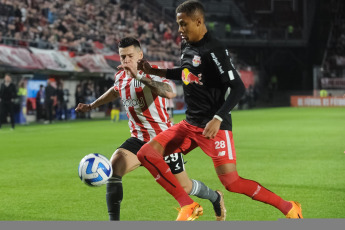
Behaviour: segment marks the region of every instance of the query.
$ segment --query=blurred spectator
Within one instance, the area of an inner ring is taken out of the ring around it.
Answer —
[[[66,120],[67,118],[67,103],[65,95],[65,92],[63,88],[63,84],[61,83],[59,83],[57,87],[56,93],[57,97],[57,107],[56,111],[57,119],[60,120]]]
[[[6,121],[8,115],[10,115],[10,118],[12,130],[15,128],[15,113],[14,111],[15,101],[14,101],[17,95],[16,87],[15,86],[12,82],[12,78],[9,74],[5,74],[4,83],[1,84],[0,89],[0,130],[3,121]]]
[[[37,92],[36,97],[36,121],[38,122],[45,118],[45,90],[44,85],[40,85],[39,91]]]
[[[164,40],[171,40],[172,38],[172,33],[170,28],[167,28],[163,36]]]
[[[231,27],[230,23],[226,23],[225,26],[225,33],[227,37],[230,37],[231,33]]]
[[[18,87],[19,85],[17,94],[19,98],[19,123],[23,124],[27,124],[26,113],[27,112],[26,107],[26,100],[27,96],[26,81],[23,79],[19,82]]]
[[[294,32],[294,26],[292,25],[288,25],[287,28],[287,34],[288,38],[293,38]]]
[[[20,19],[18,20],[22,21],[22,12],[20,8],[19,7],[20,3],[14,3],[14,17]]]
[[[55,11],[56,11],[55,8],[48,8],[47,11],[47,17],[49,24],[53,24],[54,23],[56,18]]]
[[[92,81],[88,81],[84,86],[84,92],[85,102],[88,104],[92,103],[96,98],[95,95],[94,85]],[[90,119],[91,119],[91,111],[90,111],[86,113],[86,117]]]
[[[325,97],[329,96],[328,93],[328,91],[324,89],[320,90],[320,97]]]
[[[251,108],[255,107],[256,101],[255,89],[254,89],[253,85],[250,85],[246,90],[248,102],[248,108]]]
[[[272,75],[269,82],[268,87],[268,101],[272,103],[274,102],[276,92],[278,89],[278,79],[276,75]]]
[[[210,31],[214,31],[215,29],[215,22],[212,21],[207,24],[208,28]]]
[[[118,122],[120,118],[121,104],[120,105],[121,97],[117,97],[112,103],[111,115],[110,118],[111,116],[111,121],[114,122]]]
[[[48,79],[48,84],[45,89],[45,106],[46,110],[47,118],[50,124],[52,123],[53,119],[54,107],[56,104],[57,99],[56,98],[56,89],[53,85],[54,82],[55,84],[55,80],[53,79]]]
[[[27,12],[26,5],[24,3],[20,3],[19,8],[20,6],[21,15],[21,19],[23,23],[25,23],[27,18]]]
[[[75,95],[75,100],[76,104],[75,108],[77,107],[79,103],[85,103],[84,94],[83,89],[81,84],[79,84],[76,86]],[[77,113],[76,117],[79,118],[84,118],[84,113],[77,112]]]

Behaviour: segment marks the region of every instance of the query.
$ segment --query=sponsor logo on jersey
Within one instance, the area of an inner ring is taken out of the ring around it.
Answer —
[[[201,78],[202,74],[201,73],[197,76],[192,73],[186,68],[184,68],[182,72],[182,80],[186,86],[187,85],[190,83],[195,83],[199,85],[203,85],[202,81],[201,83]]]
[[[201,63],[201,57],[196,55],[194,55],[194,57],[192,61],[194,67],[198,67]]]
[[[128,99],[122,100],[124,106],[127,107],[137,107],[139,106],[141,108],[145,107],[145,101],[143,97],[139,97],[141,98],[131,99],[130,98]]]
[[[211,56],[213,60],[217,66],[219,70],[220,74],[223,74],[224,72],[223,68],[221,64],[218,60],[218,59],[213,52],[212,54],[211,52]]]

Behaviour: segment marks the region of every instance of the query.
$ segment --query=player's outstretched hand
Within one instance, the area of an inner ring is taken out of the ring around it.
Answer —
[[[151,70],[152,68],[148,61],[144,59],[142,59],[138,61],[137,69],[142,71],[146,74],[151,74]]]
[[[221,123],[222,122],[217,119],[213,118],[212,120],[207,123],[203,132],[203,135],[208,139],[213,139],[217,134],[220,128]]]
[[[79,103],[76,108],[75,111],[78,112],[87,112],[91,110],[91,108],[90,104],[87,104]]]

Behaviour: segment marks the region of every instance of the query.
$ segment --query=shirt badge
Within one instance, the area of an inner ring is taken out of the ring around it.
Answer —
[[[192,61],[194,67],[198,67],[201,63],[201,57],[196,55],[194,55],[194,57]]]

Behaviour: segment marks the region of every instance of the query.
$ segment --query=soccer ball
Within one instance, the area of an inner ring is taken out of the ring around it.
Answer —
[[[110,177],[111,177],[113,172],[111,164],[109,160],[104,156],[100,154],[96,153],[92,153],[87,155],[80,161],[78,169],[79,176],[81,180],[81,181],[90,186],[100,186],[106,183]]]

